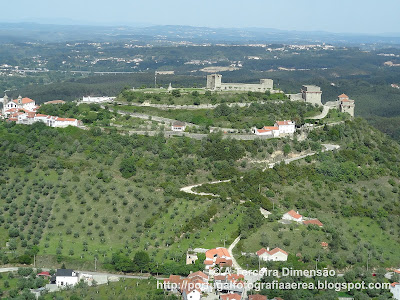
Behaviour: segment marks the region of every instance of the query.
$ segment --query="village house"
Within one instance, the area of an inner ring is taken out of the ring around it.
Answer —
[[[219,298],[219,299],[224,300],[241,300],[242,298],[240,294],[234,293],[231,293],[229,294],[220,295]]]
[[[189,274],[186,278],[182,278],[181,276],[177,275],[170,275],[170,278],[164,279],[164,283],[163,288],[168,291],[176,293],[181,292],[183,299],[197,300],[201,299],[202,292],[208,293],[212,291],[212,287],[208,284],[209,276],[200,271],[193,273]]]
[[[303,221],[303,224],[306,225],[315,225],[321,227],[323,227],[323,223],[321,222],[317,219],[313,219],[309,220]]]
[[[393,298],[399,300],[400,300],[400,283],[395,282],[393,283],[392,283],[390,287],[390,291],[393,295]]]
[[[231,267],[232,265],[232,259],[227,249],[225,248],[220,247],[206,251],[206,258],[204,262],[206,270],[208,270],[216,265],[220,267]]]
[[[79,274],[76,272],[70,269],[57,269],[55,276],[56,278],[56,285],[59,287],[63,287],[72,286],[76,285],[79,281]]]
[[[300,223],[304,222],[303,221],[303,216],[298,213],[298,211],[296,212],[293,210],[291,210],[283,215],[282,219],[284,220],[293,221]]]
[[[287,261],[288,257],[288,253],[283,250],[279,248],[274,248],[274,249],[270,251],[268,246],[268,248],[267,249],[263,248],[256,252],[256,253],[260,260],[267,261]]]
[[[219,291],[223,292],[224,293],[242,293],[244,289],[244,275],[240,274],[227,274],[223,275],[218,275],[214,276],[214,278],[215,288]]]
[[[178,121],[177,121],[173,123],[171,127],[171,130],[177,132],[184,132],[186,128],[186,124],[182,122]]]
[[[294,134],[296,130],[294,121],[286,120],[282,121],[276,121],[274,125],[275,126],[266,126],[260,129],[255,128],[257,127],[252,128],[252,132],[257,135],[264,136],[274,137],[278,137],[282,135],[293,134]]]
[[[82,125],[82,122],[76,119],[72,118],[61,118],[56,116],[52,116],[40,114],[37,114],[33,112],[29,112],[27,113],[21,113],[17,115],[16,122],[18,124],[31,125],[36,122],[42,122],[46,124],[47,126],[52,127],[64,128],[69,126],[73,126],[77,127]],[[9,118],[9,120],[13,120],[11,119]]]

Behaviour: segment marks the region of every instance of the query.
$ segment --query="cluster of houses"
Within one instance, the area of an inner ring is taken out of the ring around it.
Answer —
[[[294,121],[288,120],[284,120],[282,121],[276,121],[274,125],[275,126],[265,126],[261,129],[257,129],[256,127],[252,128],[252,133],[256,134],[254,135],[273,137],[278,137],[286,135],[290,135],[294,134],[296,130],[295,123]]]
[[[52,116],[36,113],[40,106],[36,105],[35,101],[29,98],[23,98],[20,96],[16,99],[10,101],[6,94],[3,99],[3,105],[2,114],[4,118],[11,122],[15,122],[18,124],[31,125],[36,122],[41,122],[45,124],[50,127],[59,127],[63,128],[69,126],[81,126],[82,122],[76,119],[72,118],[63,118],[55,116]],[[66,102],[60,100],[56,100],[54,101],[50,101],[44,104],[61,104]]]

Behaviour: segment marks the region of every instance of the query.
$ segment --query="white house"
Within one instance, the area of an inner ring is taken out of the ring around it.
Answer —
[[[70,269],[57,269],[56,276],[56,285],[59,287],[68,286],[72,286],[76,285],[79,281],[79,274],[76,272]]]
[[[182,296],[184,300],[200,300],[201,298],[201,293],[199,289],[193,288],[184,288],[182,292]]]
[[[284,220],[295,221],[295,222],[302,223],[303,221],[303,216],[293,210],[291,210],[283,215],[282,219]]]
[[[61,118],[56,116],[52,116],[40,114],[36,114],[33,112],[29,112],[25,113],[20,113],[16,114],[16,123],[19,124],[31,125],[36,122],[42,122],[51,127],[58,127],[63,128],[69,126],[73,126],[77,127],[77,126],[81,125],[81,121],[71,118]]]
[[[186,128],[186,124],[182,122],[178,121],[177,121],[173,123],[171,127],[171,130],[177,132],[181,132],[185,131]]]
[[[281,134],[291,134],[295,133],[295,122],[290,120],[286,120],[282,121],[277,121],[275,124],[275,126],[278,126],[280,135]]]
[[[399,300],[400,300],[400,283],[395,282],[393,283],[392,283],[390,287],[390,291],[393,295],[393,298]]]
[[[295,121],[285,120],[283,121],[276,121],[274,125],[275,126],[266,126],[260,129],[255,128],[252,128],[252,132],[257,135],[274,137],[278,137],[282,135],[289,134],[294,134],[296,129],[295,128]]]
[[[267,261],[287,261],[288,257],[288,253],[283,250],[279,248],[274,248],[273,250],[269,251],[269,248],[265,249],[266,248],[263,248],[256,252],[256,253],[260,260]]]
[[[252,127],[252,132],[257,135],[263,136],[278,137],[279,135],[279,127],[275,126],[266,126],[261,129],[253,128]]]

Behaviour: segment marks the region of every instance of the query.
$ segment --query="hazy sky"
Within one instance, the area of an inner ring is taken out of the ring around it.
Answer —
[[[2,20],[15,22],[24,21],[35,21],[39,23],[127,25],[135,24],[154,25],[184,25],[218,27],[259,27],[296,30],[320,30],[334,32],[372,33],[400,32],[400,0],[267,0],[166,0],[22,0],[1,0]]]

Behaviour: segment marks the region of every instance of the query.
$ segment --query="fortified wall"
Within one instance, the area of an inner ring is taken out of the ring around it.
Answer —
[[[207,89],[215,91],[247,91],[260,92],[264,92],[268,90],[272,92],[273,90],[273,79],[260,79],[260,84],[234,83],[222,83],[222,75],[218,74],[207,75]]]

